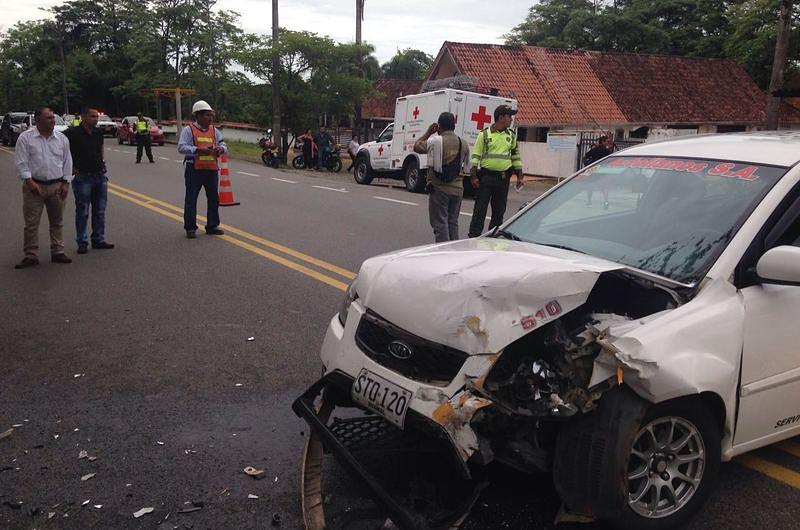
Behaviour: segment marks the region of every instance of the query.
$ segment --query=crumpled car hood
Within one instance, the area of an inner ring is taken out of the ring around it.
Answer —
[[[387,320],[413,334],[472,354],[498,353],[506,346],[545,323],[573,310],[585,302],[601,273],[624,268],[618,264],[568,251],[521,242],[489,238],[480,238],[415,248],[375,257],[363,263],[357,282],[357,291],[364,305]]]

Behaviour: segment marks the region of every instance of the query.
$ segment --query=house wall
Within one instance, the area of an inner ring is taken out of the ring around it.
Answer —
[[[577,149],[553,151],[549,150],[546,143],[530,142],[519,142],[520,152],[525,174],[539,176],[558,178],[562,178],[570,176],[575,170]]]

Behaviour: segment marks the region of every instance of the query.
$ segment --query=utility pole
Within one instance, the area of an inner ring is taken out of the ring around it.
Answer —
[[[69,114],[69,105],[68,98],[67,79],[64,46],[64,31],[63,27],[59,22],[58,27],[60,39],[59,44],[59,48],[62,71],[62,85],[64,105],[64,113]]]
[[[775,52],[770,83],[767,98],[767,117],[766,130],[777,130],[778,128],[781,98],[773,95],[776,91],[783,89],[784,73],[788,51],[789,39],[791,28],[791,17],[793,5],[793,0],[781,0]]]
[[[355,43],[359,47],[357,60],[359,75],[360,77],[364,77],[363,55],[361,50],[362,40],[362,23],[364,15],[364,6],[365,0],[355,0],[356,4],[356,39]],[[360,132],[362,117],[362,110],[361,101],[357,101],[355,107],[355,123],[353,128]],[[365,140],[362,137],[362,142]]]
[[[272,66],[272,100],[273,122],[272,128],[273,132],[273,141],[278,145],[282,136],[280,126],[280,94],[279,90],[280,68],[279,37],[278,0],[272,0],[272,45],[273,49]],[[281,153],[283,153],[283,146],[281,146]]]

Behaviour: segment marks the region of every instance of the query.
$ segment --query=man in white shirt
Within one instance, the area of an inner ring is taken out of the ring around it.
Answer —
[[[455,116],[449,112],[444,112],[439,117],[437,123],[431,124],[425,134],[416,141],[413,149],[420,154],[427,154],[428,168],[429,210],[429,219],[434,232],[435,243],[459,240],[459,231],[458,224],[463,193],[463,182],[461,172],[466,166],[469,156],[469,147],[467,142],[454,134]]]
[[[25,258],[15,266],[20,269],[38,265],[38,232],[42,211],[46,208],[49,220],[51,260],[55,263],[71,263],[72,260],[65,255],[62,235],[64,206],[69,190],[69,184],[72,180],[72,161],[68,139],[62,133],[55,131],[55,115],[50,107],[42,107],[36,111],[34,115],[36,126],[26,130],[18,138],[15,151],[15,162],[19,178],[23,181],[24,247]]]
[[[351,171],[353,167],[356,156],[360,147],[359,141],[360,139],[359,135],[353,135],[350,142],[349,142],[347,150],[351,160],[350,164],[346,171]]]

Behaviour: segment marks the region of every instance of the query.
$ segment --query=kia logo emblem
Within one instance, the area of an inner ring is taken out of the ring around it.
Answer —
[[[413,352],[410,346],[403,342],[399,341],[394,341],[389,344],[388,349],[390,354],[394,357],[400,360],[407,360],[411,358]]]

